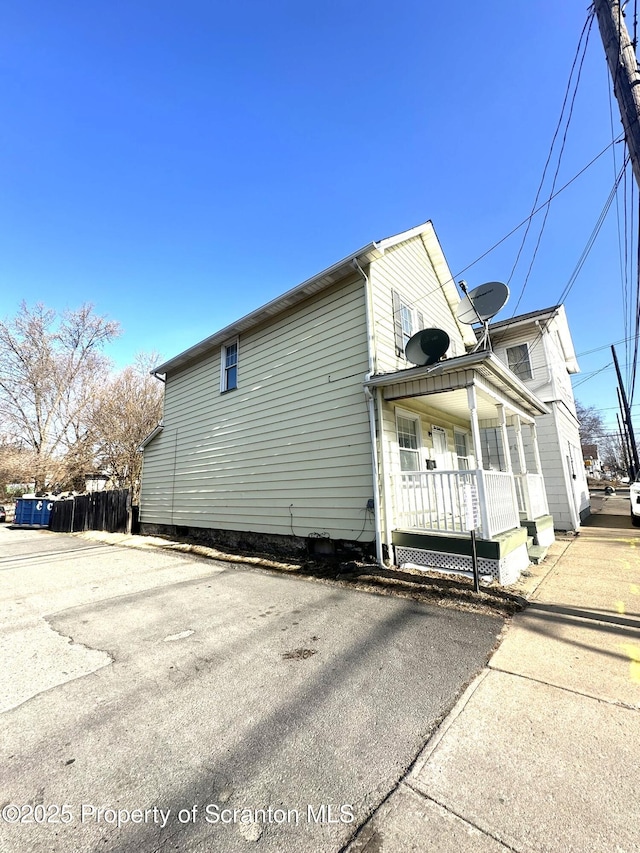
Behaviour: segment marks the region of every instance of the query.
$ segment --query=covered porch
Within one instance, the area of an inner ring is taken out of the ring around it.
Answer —
[[[548,410],[492,353],[484,351],[450,359],[429,367],[419,367],[372,378],[368,384],[376,393],[379,425],[381,505],[386,543],[397,564],[409,562],[427,566],[466,569],[471,557],[464,553],[472,527],[481,542],[498,544],[493,557],[483,569],[503,583],[512,582],[529,563],[527,544],[531,527],[535,532],[540,520],[548,518],[548,508],[537,443],[535,416]]]

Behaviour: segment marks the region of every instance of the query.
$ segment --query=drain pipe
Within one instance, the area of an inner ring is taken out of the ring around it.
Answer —
[[[369,388],[365,386],[364,390],[369,418],[373,481],[374,521],[376,549],[376,561],[380,567],[385,567],[382,546],[382,533],[380,505],[379,470],[376,425],[375,397]],[[373,332],[373,309],[370,288],[370,280],[358,262],[357,258],[353,258],[353,267],[358,270],[365,283],[365,303],[368,361],[368,372],[365,377],[366,382],[375,374],[375,350]]]

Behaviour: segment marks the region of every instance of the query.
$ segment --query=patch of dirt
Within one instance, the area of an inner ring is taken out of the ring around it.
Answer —
[[[527,603],[522,586],[517,584],[513,590],[500,586],[495,582],[481,587],[480,592],[475,593],[472,579],[459,576],[446,576],[434,571],[424,570],[383,568],[374,563],[356,562],[339,563],[331,560],[305,561],[300,563],[279,561],[266,554],[230,554],[211,547],[192,543],[187,540],[178,540],[155,536],[135,536],[92,531],[81,534],[71,534],[116,545],[146,549],[155,548],[186,553],[218,561],[251,566],[265,570],[283,572],[325,583],[335,584],[377,594],[398,596],[440,606],[508,617],[525,608]]]
[[[303,660],[308,658],[316,654],[318,650],[304,648],[301,648],[283,653],[282,656],[283,659],[296,660]]]

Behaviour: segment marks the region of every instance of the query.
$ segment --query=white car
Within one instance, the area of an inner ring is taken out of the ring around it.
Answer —
[[[640,526],[640,481],[637,480],[630,484],[629,491],[630,489],[630,509],[631,521],[634,526]]]

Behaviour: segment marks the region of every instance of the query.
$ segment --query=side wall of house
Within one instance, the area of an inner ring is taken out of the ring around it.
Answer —
[[[549,356],[546,339],[548,335],[543,336],[536,325],[532,324],[529,326],[517,328],[506,332],[501,330],[499,340],[493,340],[493,350],[495,354],[505,365],[509,365],[507,353],[507,349],[523,344],[528,344],[529,358],[532,374],[531,378],[521,378],[524,384],[543,401],[554,399],[554,389],[553,371],[549,363]],[[563,356],[560,366],[566,376],[566,370]]]
[[[536,424],[540,456],[550,513],[554,520],[554,527],[559,530],[572,530],[579,526],[580,520],[589,514],[589,496],[584,467],[582,463],[579,437],[575,420],[561,403],[551,403],[552,413],[536,419]]]
[[[145,448],[141,501],[141,522],[280,535],[371,541],[374,537],[373,515],[366,505],[373,495],[370,437],[367,408],[362,383],[367,370],[365,294],[362,279],[355,278],[323,292],[239,338],[238,388],[220,393],[221,354],[219,348],[166,379],[164,430]]]
[[[418,314],[423,323],[423,328],[441,328],[450,336],[451,344],[447,354],[449,357],[463,355],[466,351],[458,324],[436,274],[422,239],[418,236],[386,251],[384,256],[371,264],[370,275],[372,287],[373,321],[376,355],[376,373],[387,373],[415,366],[396,352],[394,325],[394,308],[392,292],[396,292],[403,302],[414,309],[414,332],[419,331]]]
[[[552,414],[536,418],[539,449],[550,513],[553,517],[555,529],[571,530],[579,526],[580,519],[589,514],[589,496],[582,458],[573,391],[560,340],[558,323],[555,317],[543,332],[533,323],[510,330],[500,330],[499,337],[494,342],[494,353],[507,365],[507,348],[527,342],[533,377],[522,381],[552,409]]]

